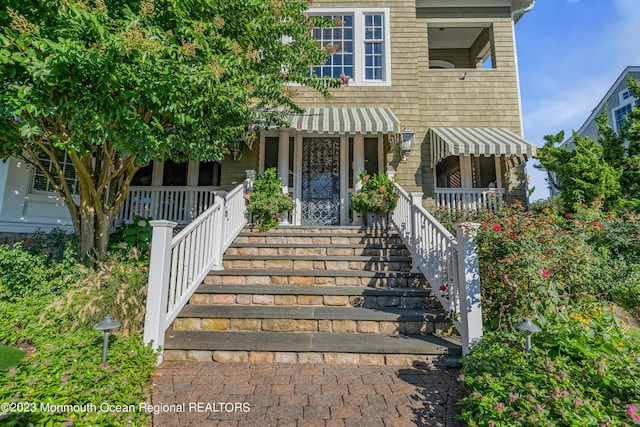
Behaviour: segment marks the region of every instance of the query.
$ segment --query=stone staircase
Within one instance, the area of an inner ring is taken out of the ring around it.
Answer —
[[[455,363],[461,352],[459,341],[437,334],[451,327],[422,274],[411,273],[411,257],[395,231],[351,227],[329,228],[307,228],[291,227],[265,233],[244,230],[225,253],[222,271],[212,271],[190,300],[166,334],[164,359],[229,362],[344,363],[379,365],[406,365],[418,361],[431,363],[435,360]]]

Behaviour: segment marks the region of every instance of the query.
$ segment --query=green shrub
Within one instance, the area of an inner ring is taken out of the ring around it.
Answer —
[[[109,240],[109,247],[112,252],[121,252],[130,250],[135,247],[144,254],[148,254],[150,249],[150,245],[152,233],[152,228],[149,222],[151,218],[146,218],[139,216],[135,216],[132,223],[124,223],[117,227],[114,233],[111,234]]]
[[[40,230],[36,231],[31,238],[31,242],[26,248],[29,253],[36,255],[46,255],[49,261],[59,262],[63,261],[67,263],[75,264],[78,260],[78,248],[79,240],[77,235],[72,233],[68,233],[64,230],[59,228],[55,228],[48,233]]]
[[[99,272],[81,268],[76,278],[64,295],[47,294],[37,295],[28,293],[13,299],[0,299],[0,342],[11,345],[21,342],[29,343],[35,350],[14,369],[0,373],[0,403],[15,402],[36,402],[37,410],[32,413],[12,413],[2,421],[4,426],[53,426],[64,425],[85,426],[150,426],[150,414],[139,410],[139,404],[148,400],[148,380],[154,369],[157,355],[143,343],[141,334],[147,275],[146,265],[134,252],[111,257],[107,262],[97,264]],[[102,333],[91,329],[106,314],[111,314],[124,325],[111,333],[107,364],[101,365]],[[96,405],[97,409],[86,412],[63,410],[48,413],[40,410],[40,403],[60,405]],[[102,411],[100,405],[106,402],[112,405],[134,405],[135,412]]]
[[[462,400],[463,406],[462,417],[469,426],[567,426],[571,425],[606,426],[630,425],[634,420],[629,413],[630,407],[640,401],[640,378],[637,374],[640,364],[637,358],[639,347],[625,335],[618,321],[607,308],[593,304],[580,310],[574,309],[553,313],[553,309],[548,310],[547,319],[540,316],[535,319],[544,331],[533,336],[534,347],[529,361],[523,349],[523,337],[503,332],[486,334],[483,342],[464,358],[464,367],[460,378],[470,393]]]
[[[101,364],[101,353],[102,335],[86,326],[70,332],[60,332],[58,337],[40,343],[28,359],[7,373],[0,374],[0,402],[35,402],[36,412],[12,413],[3,421],[3,425],[18,427],[29,425],[40,426],[60,426],[65,425],[103,427],[151,425],[149,414],[138,410],[140,402],[145,402],[148,397],[147,382],[155,367],[156,357],[151,349],[143,345],[139,333],[127,337],[119,334],[111,335],[107,364]],[[88,411],[58,410],[51,412],[42,411],[47,404],[58,405],[95,405],[97,409]],[[134,405],[135,412],[109,411],[107,407],[100,408],[104,403],[112,405]]]
[[[253,221],[253,225],[262,231],[266,231],[278,227],[279,223],[282,219],[282,213],[294,209],[294,204],[288,195],[284,194],[280,178],[276,176],[276,168],[269,168],[255,178],[252,191],[244,194],[247,205],[247,209],[252,215]]]
[[[354,211],[363,214],[370,212],[381,214],[385,214],[394,210],[397,204],[398,196],[394,188],[393,183],[389,177],[383,173],[370,175],[366,171],[362,170],[359,175],[362,184],[362,188],[353,194],[351,200],[351,206]]]
[[[4,299],[11,300],[28,295],[41,296],[51,294],[59,294],[63,292],[68,284],[77,274],[77,268],[73,260],[73,255],[61,262],[52,262],[48,256],[43,254],[35,254],[23,249],[22,243],[18,242],[12,247],[5,245],[0,245],[0,300]]]
[[[602,212],[600,203],[578,204],[572,212],[561,214],[554,208],[543,208],[538,212],[526,212],[517,206],[507,207],[494,214],[460,212],[435,214],[450,228],[455,222],[472,221],[481,223],[477,238],[482,290],[482,298],[485,333],[484,342],[463,359],[463,382],[469,393],[463,400],[462,418],[471,426],[566,426],[615,426],[634,423],[637,405],[640,400],[640,378],[638,374],[640,349],[613,312],[609,302],[613,301],[634,310],[640,307],[640,293],[637,249],[640,245],[637,218],[629,215],[620,217]],[[529,363],[523,347],[524,336],[515,332],[513,327],[524,317],[531,317],[543,331],[533,336],[534,350]]]

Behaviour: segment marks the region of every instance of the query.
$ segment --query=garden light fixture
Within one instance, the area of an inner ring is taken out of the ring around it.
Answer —
[[[98,324],[94,326],[94,330],[104,331],[103,347],[102,352],[102,363],[105,364],[106,362],[108,343],[109,331],[118,327],[122,325],[117,321],[110,315],[106,315]]]
[[[412,149],[413,144],[415,139],[415,132],[409,129],[406,124],[401,134],[400,145],[401,162],[406,162]]]
[[[527,353],[530,353],[532,348],[531,339],[531,335],[535,333],[541,332],[541,330],[538,326],[534,324],[530,318],[524,318],[520,323],[515,326],[515,329],[519,331],[524,332],[526,336],[526,349]]]

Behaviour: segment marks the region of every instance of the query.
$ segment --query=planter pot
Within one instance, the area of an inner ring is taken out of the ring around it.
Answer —
[[[377,229],[387,229],[389,225],[388,214],[383,214],[372,212],[367,212],[366,217],[366,223],[367,227]]]

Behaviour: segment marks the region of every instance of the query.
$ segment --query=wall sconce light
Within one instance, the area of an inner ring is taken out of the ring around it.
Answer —
[[[530,318],[525,318],[515,326],[515,329],[521,332],[524,332],[526,336],[526,349],[527,353],[530,353],[532,348],[531,335],[535,333],[541,332],[541,328],[534,324]],[[528,357],[530,361],[530,354]]]
[[[243,156],[241,142],[237,142],[235,143],[229,147],[230,152],[234,161],[238,161],[242,159]]]
[[[117,321],[110,315],[107,315],[103,317],[100,323],[99,323],[94,326],[94,330],[104,331],[103,345],[102,352],[102,363],[105,364],[106,362],[108,344],[109,332],[112,330],[122,325]]]
[[[401,162],[406,162],[412,149],[413,144],[415,139],[415,132],[409,129],[406,124],[401,134],[400,145]]]

